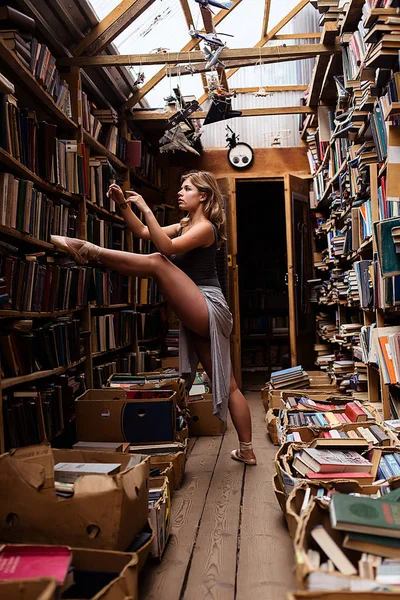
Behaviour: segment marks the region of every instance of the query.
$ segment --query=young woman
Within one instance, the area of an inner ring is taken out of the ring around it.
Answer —
[[[182,177],[182,185],[178,195],[178,207],[187,214],[179,223],[162,228],[142,196],[132,191],[126,192],[127,199],[118,184],[111,185],[108,194],[119,206],[127,227],[139,238],[151,240],[160,252],[143,255],[103,248],[82,240],[59,236],[51,236],[51,240],[55,246],[71,254],[78,263],[83,263],[90,259],[99,261],[107,267],[127,275],[153,277],[168,303],[181,321],[180,342],[180,370],[189,387],[194,380],[197,364],[199,359],[212,383],[214,414],[226,422],[228,407],[239,438],[239,448],[232,451],[232,458],[250,465],[257,464],[252,447],[251,417],[247,403],[237,385],[231,369],[229,339],[232,327],[232,317],[222,293],[216,270],[216,254],[218,247],[225,239],[225,217],[222,205],[222,197],[215,178],[210,172],[193,171]],[[134,204],[144,216],[146,225],[142,223],[130,209],[129,204]]]

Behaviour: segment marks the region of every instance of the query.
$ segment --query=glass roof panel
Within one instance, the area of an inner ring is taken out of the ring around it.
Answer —
[[[156,52],[160,48],[172,51],[180,51],[191,39],[186,21],[179,0],[155,0],[150,7],[115,39],[114,43],[121,54]],[[251,47],[255,46],[262,36],[262,28],[265,0],[243,0],[217,27],[217,32],[231,34],[235,37],[222,37],[230,48]],[[161,107],[165,104],[163,99],[170,94],[170,90],[178,84],[183,94],[200,97],[204,91],[200,75],[183,75],[163,79],[146,95],[146,99],[151,107]],[[298,14],[288,26],[282,29],[280,33],[291,31],[316,31],[317,11],[309,6]],[[272,29],[298,2],[298,0],[271,0],[271,5],[268,30]],[[287,63],[278,68],[268,65],[267,80],[270,85],[277,85],[289,77],[282,77],[282,71],[286,70],[292,74],[290,78],[296,79],[294,64]],[[101,21],[106,16],[119,4],[120,0],[88,0]],[[195,29],[202,29],[203,22],[199,5],[195,0],[188,0]],[[259,69],[250,68],[240,69],[238,73],[246,72],[245,80],[248,86],[258,85],[260,78]],[[160,70],[160,66],[147,66],[142,68],[136,66],[132,68],[133,75],[144,71],[146,83]],[[312,18],[303,15],[300,19],[299,15],[311,10]],[[232,79],[232,85],[239,81],[236,74]],[[214,16],[219,13],[221,9],[213,8]],[[286,44],[296,43],[285,39]],[[279,40],[273,43],[282,44]]]

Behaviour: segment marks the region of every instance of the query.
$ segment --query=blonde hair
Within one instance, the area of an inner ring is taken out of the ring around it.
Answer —
[[[211,172],[193,170],[181,176],[181,182],[189,179],[192,184],[201,192],[206,194],[207,198],[202,204],[203,212],[207,219],[217,227],[218,237],[218,246],[221,246],[223,242],[227,240],[226,229],[226,219],[223,207],[223,198],[214,175]],[[189,222],[189,216],[183,218],[180,222],[182,228],[187,226]]]

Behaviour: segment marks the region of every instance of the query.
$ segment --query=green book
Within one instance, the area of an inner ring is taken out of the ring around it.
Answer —
[[[330,514],[331,524],[334,529],[392,537],[400,538],[400,505],[396,502],[390,502],[363,497],[358,497],[345,494],[334,494],[330,504]]]
[[[393,241],[392,232],[392,228],[400,226],[400,218],[397,217],[392,218],[380,221],[374,223],[374,230],[377,243],[377,247],[378,257],[380,265],[382,277],[390,277],[400,274],[400,253],[396,253],[395,245]]]

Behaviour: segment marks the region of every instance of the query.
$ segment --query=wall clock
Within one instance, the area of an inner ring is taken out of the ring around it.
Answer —
[[[235,146],[230,148],[228,151],[228,160],[232,167],[236,169],[243,169],[247,168],[252,164],[254,157],[254,152],[250,145],[246,143],[242,142],[238,142]]]

